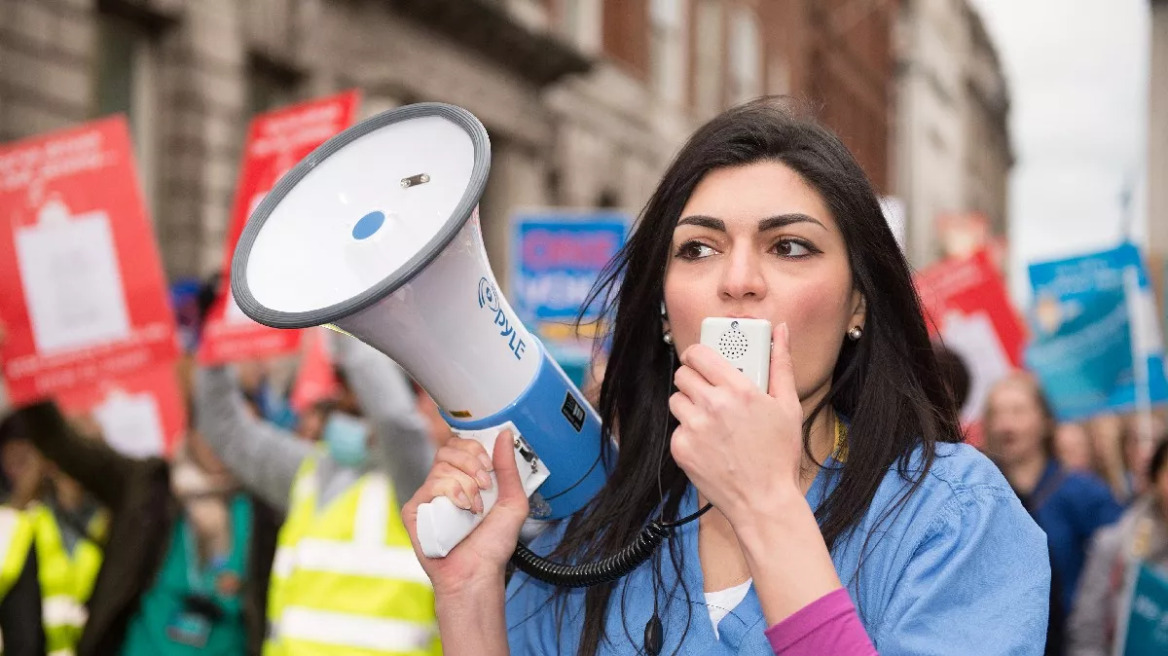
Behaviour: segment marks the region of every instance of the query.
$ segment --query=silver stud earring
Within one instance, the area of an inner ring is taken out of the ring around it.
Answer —
[[[662,339],[665,344],[670,345],[674,344],[671,332],[668,328],[663,325],[663,332]],[[664,301],[662,299],[660,306],[660,315],[664,324],[667,319],[666,308]]]
[[[847,337],[852,341],[857,341],[863,336],[863,332],[862,327],[856,326],[847,331]]]

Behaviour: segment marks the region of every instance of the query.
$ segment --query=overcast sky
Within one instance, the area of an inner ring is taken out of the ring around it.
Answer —
[[[1017,159],[1011,180],[1010,197],[1011,290],[1019,302],[1029,297],[1026,263],[1107,248],[1119,242],[1122,230],[1120,197],[1125,186],[1133,186],[1132,211],[1135,216],[1135,240],[1141,244],[1146,231],[1145,218],[1147,91],[1150,21],[1148,0],[970,0],[981,13],[997,45],[1012,93],[1011,130]]]

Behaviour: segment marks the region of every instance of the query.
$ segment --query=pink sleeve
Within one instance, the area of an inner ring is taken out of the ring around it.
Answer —
[[[843,656],[879,656],[862,625],[850,597],[845,588],[839,588],[809,604],[784,620],[766,630],[766,635],[775,654],[786,656],[816,656],[824,654]]]

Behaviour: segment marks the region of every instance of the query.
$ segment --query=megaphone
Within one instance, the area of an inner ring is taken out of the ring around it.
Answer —
[[[525,328],[499,290],[486,258],[477,211],[490,168],[490,146],[485,127],[468,111],[446,104],[422,103],[381,113],[331,138],[291,169],[253,211],[233,256],[231,288],[241,310],[256,322],[281,329],[328,325],[364,341],[393,359],[433,397],[454,430],[491,448],[500,429],[513,428],[517,461],[535,519],[563,519],[585,506],[602,487],[609,473],[602,459],[600,419],[536,337]],[[428,557],[443,557],[475,527],[483,516],[458,508],[443,496],[418,508],[418,538]],[[496,486],[483,493],[484,516],[494,503]]]

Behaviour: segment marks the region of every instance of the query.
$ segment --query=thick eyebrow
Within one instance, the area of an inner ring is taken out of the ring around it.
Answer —
[[[820,221],[808,215],[800,213],[788,213],[761,219],[758,223],[759,233],[797,223],[812,223],[825,230],[827,229]],[[726,228],[724,221],[713,217],[702,215],[691,215],[681,219],[677,225],[693,225],[718,231],[725,232]]]

